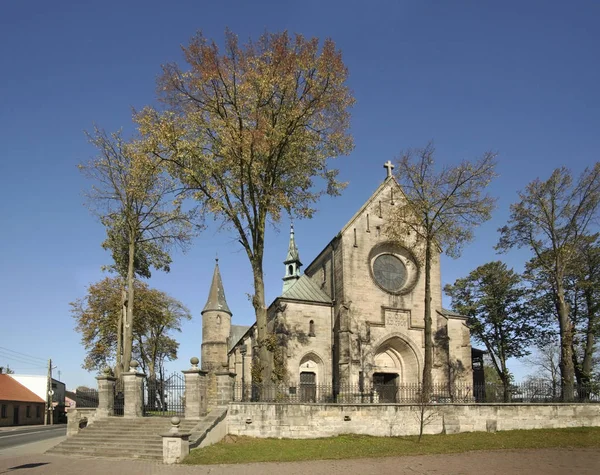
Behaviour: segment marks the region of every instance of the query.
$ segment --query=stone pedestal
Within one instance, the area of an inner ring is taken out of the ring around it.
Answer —
[[[189,441],[190,433],[183,433],[179,432],[180,419],[177,417],[172,417],[171,422],[172,426],[169,432],[165,434],[160,434],[163,439],[163,463],[168,464],[174,464],[181,463],[185,457],[189,454]]]
[[[198,368],[198,358],[191,358],[192,367],[188,370],[182,371],[185,378],[185,418],[188,420],[198,420],[207,413],[207,372]]]
[[[133,371],[123,373],[124,393],[124,418],[135,418],[143,416],[143,378],[146,376],[142,373],[138,373],[134,368]]]
[[[114,415],[114,390],[116,378],[108,375],[104,375],[96,377],[98,384],[98,407],[96,411],[96,418],[105,418]]]

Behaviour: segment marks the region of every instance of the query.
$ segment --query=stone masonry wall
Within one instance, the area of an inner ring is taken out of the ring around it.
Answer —
[[[350,433],[377,436],[402,436],[419,434],[419,407],[406,405],[328,405],[244,404],[232,403],[229,407],[227,424],[229,434],[263,438],[312,438],[333,436]],[[436,405],[427,408],[427,413],[433,416],[423,432],[427,434],[524,429],[557,428],[587,426],[600,426],[600,404],[490,404],[466,405],[455,404],[451,405]]]

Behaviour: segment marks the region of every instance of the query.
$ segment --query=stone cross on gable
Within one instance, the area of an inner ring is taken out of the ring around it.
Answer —
[[[383,167],[387,169],[387,177],[391,177],[392,175],[392,170],[394,167],[394,166],[389,159],[383,166]]]

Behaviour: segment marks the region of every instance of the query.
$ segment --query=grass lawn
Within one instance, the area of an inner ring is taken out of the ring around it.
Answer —
[[[565,448],[578,447],[600,447],[600,428],[568,428],[557,429],[502,431],[494,433],[480,432],[464,433],[448,435],[434,435],[424,436],[421,442],[417,442],[417,437],[376,437],[356,435],[344,435],[330,438],[310,439],[261,439],[245,437],[229,436],[222,442],[205,448],[192,450],[189,456],[183,462],[187,464],[208,464],[314,460],[359,458],[412,455],[453,453],[479,450],[540,448],[559,447]]]

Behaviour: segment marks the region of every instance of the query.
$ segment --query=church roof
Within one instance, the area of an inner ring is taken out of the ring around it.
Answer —
[[[203,314],[208,311],[222,311],[232,315],[227,303],[218,264],[218,258],[216,262],[211,286],[207,302],[201,314]]]
[[[238,343],[251,327],[252,326],[240,325],[231,325],[230,330],[229,345],[228,352]]]
[[[441,308],[436,311],[446,318],[450,317],[451,318],[456,318],[467,319],[469,318],[465,316],[451,310],[445,309],[446,308]]]
[[[311,302],[331,304],[332,302],[331,298],[313,282],[310,278],[303,274],[296,282],[281,295],[281,298],[286,299],[307,301]]]

